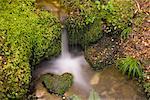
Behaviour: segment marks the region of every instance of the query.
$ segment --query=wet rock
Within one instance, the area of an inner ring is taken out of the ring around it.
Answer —
[[[119,39],[117,38],[110,37],[108,36],[104,36],[99,42],[91,46],[85,50],[85,57],[87,60],[95,70],[102,69],[106,66],[113,64],[116,58],[119,56],[118,52],[119,48],[118,50],[119,46],[118,45]]]
[[[50,93],[54,93],[60,95],[61,96],[72,86],[73,82],[73,76],[71,74],[67,73],[64,74],[60,76],[58,75],[46,74],[41,76],[40,79],[42,83],[47,89]]]

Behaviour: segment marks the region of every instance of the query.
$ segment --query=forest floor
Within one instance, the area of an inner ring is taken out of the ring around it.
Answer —
[[[134,16],[135,18],[133,20],[133,25],[132,32],[127,40],[123,40],[120,45],[122,49],[123,54],[127,56],[132,56],[132,57],[137,59],[143,63],[141,64],[145,65],[143,67],[143,69],[145,73],[145,80],[146,82],[150,82],[150,26],[149,28],[150,24],[150,2],[145,0],[135,0],[136,2],[136,6],[137,10],[136,8]]]

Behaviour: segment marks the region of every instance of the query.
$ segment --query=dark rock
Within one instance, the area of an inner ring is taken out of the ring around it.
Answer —
[[[114,38],[106,36],[104,36],[98,43],[91,46],[85,50],[85,56],[87,60],[95,70],[101,69],[105,67],[114,63],[115,59],[119,56],[118,52],[119,48],[118,50],[119,46],[115,43],[117,42],[118,44],[119,40],[118,38]]]

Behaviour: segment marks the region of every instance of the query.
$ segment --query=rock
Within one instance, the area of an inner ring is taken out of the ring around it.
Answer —
[[[38,83],[36,86],[36,90],[35,95],[37,99],[32,99],[32,98],[28,100],[61,100],[61,97],[59,96],[53,95],[55,94],[50,94],[47,90],[43,85],[42,83]],[[26,100],[26,99],[25,98],[25,100]]]
[[[93,85],[94,85],[98,84],[100,79],[99,76],[101,74],[97,73],[96,74],[95,73],[90,81],[90,84]]]
[[[50,93],[54,93],[60,95],[62,95],[72,86],[73,82],[73,76],[71,74],[67,73],[64,74],[60,76],[58,75],[54,75],[47,73],[49,74],[45,74],[40,77],[40,79],[42,82],[42,83],[47,89]]]
[[[99,42],[89,47],[85,50],[85,57],[87,61],[91,64],[92,68],[96,70],[101,69],[102,69],[106,66],[113,64],[115,60],[119,55],[118,54],[119,47],[118,44],[115,43],[119,41],[119,39],[110,37],[108,36],[104,36]]]

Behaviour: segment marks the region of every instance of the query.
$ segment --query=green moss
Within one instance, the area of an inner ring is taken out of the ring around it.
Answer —
[[[65,22],[69,36],[69,43],[72,44],[78,44],[82,45],[83,48],[88,46],[92,43],[98,40],[102,37],[102,32],[106,34],[107,33],[109,33],[111,35],[117,34],[122,36],[120,37],[127,38],[129,33],[131,32],[131,28],[134,10],[134,2],[131,0],[126,0],[122,1],[118,0],[108,0],[98,1],[98,0],[94,2],[90,0],[80,0],[82,1],[76,0],[71,1],[65,0],[60,0],[62,6],[65,5],[64,7],[69,10],[72,14],[70,14],[70,15]]]
[[[49,74],[42,75],[40,78],[40,79],[47,89],[51,92],[57,93],[57,94],[61,95],[65,93],[71,86],[73,82],[73,76],[71,75],[72,74],[66,73],[62,75],[61,76]]]
[[[95,3],[90,0],[80,0],[82,1],[75,0],[68,2],[69,4],[65,4],[67,3],[67,0],[62,0],[62,5],[65,5],[66,8],[67,9],[71,9],[71,13],[74,13],[70,15],[65,22],[66,27],[69,35],[69,43],[72,44],[80,44],[83,48],[98,40],[102,35],[101,30],[101,20],[98,16],[97,18],[98,12],[98,10],[95,4]],[[70,2],[72,6],[70,6]],[[67,5],[68,5],[67,8],[66,5]]]
[[[106,5],[101,5],[101,8],[100,15],[107,25],[108,26],[110,26],[114,28],[114,30],[117,29],[123,30],[131,26],[134,13],[135,6],[134,5],[134,1],[132,0],[126,0],[122,1],[118,0],[109,0]]]
[[[43,59],[55,56],[59,54],[61,46],[60,48],[60,32],[61,30],[60,25],[58,19],[56,19],[53,15],[48,13],[49,12],[41,12],[39,15],[38,24],[37,22],[38,26],[36,27],[36,31],[35,35],[32,40],[33,40],[33,45],[34,43],[33,50],[33,58],[32,65],[35,65],[39,63],[39,61],[43,60]]]
[[[36,64],[42,59],[58,54],[60,51],[60,39],[59,41],[60,35],[60,25],[57,19],[47,12],[40,12],[38,16],[34,11],[35,11],[32,0],[2,0],[5,2],[0,3],[0,42],[1,40],[0,48],[0,56],[2,57],[2,61],[0,63],[1,67],[0,72],[0,99],[9,98],[19,98],[24,95],[27,91],[31,76],[31,65],[35,65]]]

